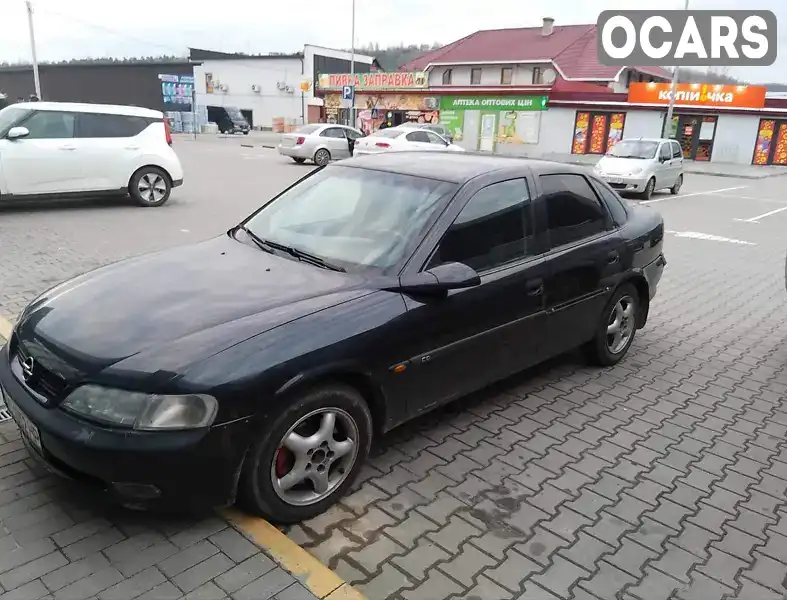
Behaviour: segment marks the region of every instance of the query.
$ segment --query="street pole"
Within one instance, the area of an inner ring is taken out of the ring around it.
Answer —
[[[671,91],[665,125],[665,137],[669,137],[671,131],[673,115],[676,98],[676,94],[678,81],[679,67],[676,65],[673,70],[671,86]],[[689,0],[685,0],[684,10],[688,10],[689,4]]]
[[[355,64],[355,9],[356,7],[355,0],[352,0],[352,15],[351,22],[352,20],[351,31],[352,38],[351,47],[351,63],[350,67],[351,81],[353,85],[353,97],[351,102],[350,115],[350,127],[356,127],[355,110]]]
[[[35,90],[36,95],[39,100],[42,100],[36,48],[33,18],[33,8],[30,0],[26,0],[26,5],[28,16],[29,32],[31,48]]]

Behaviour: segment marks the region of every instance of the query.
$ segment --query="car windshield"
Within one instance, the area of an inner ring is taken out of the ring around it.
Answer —
[[[4,135],[11,126],[31,111],[28,109],[16,107],[12,105],[0,110],[0,135]]]
[[[658,149],[659,143],[654,141],[628,140],[617,143],[608,153],[609,156],[623,158],[646,159],[654,158]]]
[[[245,118],[241,111],[237,109],[227,109],[227,112],[231,119],[234,120],[241,121],[245,121]]]
[[[317,172],[288,190],[263,208],[245,223],[245,227],[259,239],[308,253],[349,270],[386,269],[399,263],[411,242],[420,235],[442,198],[456,191],[456,184],[401,174],[333,165]]]
[[[395,138],[401,135],[406,132],[401,130],[391,129],[385,129],[377,131],[373,135],[376,137]]]

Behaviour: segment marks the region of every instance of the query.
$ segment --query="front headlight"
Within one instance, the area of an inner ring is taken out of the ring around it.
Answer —
[[[631,170],[630,173],[632,175],[636,175],[640,174],[643,170],[642,166]]]
[[[211,396],[199,394],[167,395],[148,394],[109,388],[93,385],[84,385],[79,387],[66,398],[60,406],[65,410],[84,417],[113,426],[129,428],[137,430],[180,430],[206,427],[212,424],[218,409],[218,402]]]

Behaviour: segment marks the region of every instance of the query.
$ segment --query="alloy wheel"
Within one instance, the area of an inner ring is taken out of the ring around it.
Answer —
[[[163,177],[155,173],[145,173],[139,180],[137,187],[142,199],[150,203],[156,203],[161,201],[165,196],[167,192],[167,186]]]
[[[322,149],[317,151],[315,155],[315,163],[319,166],[323,166],[328,164],[330,160],[330,153],[326,150]]]
[[[607,348],[611,354],[618,354],[625,350],[634,333],[635,327],[635,300],[630,296],[624,295],[618,301],[613,308],[610,315],[607,327]]]
[[[270,468],[271,483],[276,494],[285,503],[296,506],[307,506],[321,501],[337,490],[349,475],[357,459],[360,436],[358,426],[353,417],[343,410],[336,408],[319,408],[299,419],[287,432],[280,441]]]

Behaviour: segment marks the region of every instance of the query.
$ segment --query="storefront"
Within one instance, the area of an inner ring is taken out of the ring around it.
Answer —
[[[541,129],[541,115],[548,107],[548,97],[544,95],[524,96],[510,95],[512,96],[444,96],[440,98],[440,122],[453,133],[455,143],[469,150],[478,150],[488,152],[516,153],[512,147],[538,143]]]
[[[761,119],[759,124],[752,164],[757,165],[787,165],[787,115],[784,120],[770,119]]]
[[[623,138],[626,116],[625,112],[597,112],[577,111],[575,120],[574,133],[571,149],[571,154],[605,154],[618,142]]]
[[[440,119],[439,112],[439,100],[427,94],[427,78],[424,72],[397,72],[391,73],[373,72],[352,75],[347,73],[339,74],[321,74],[318,79],[317,92],[324,94],[325,108],[325,117],[328,122],[350,123],[353,101],[342,99],[342,88],[346,86],[354,86],[354,106],[356,113],[356,126],[366,133],[378,130],[382,125],[395,126],[407,122],[438,123]]]

